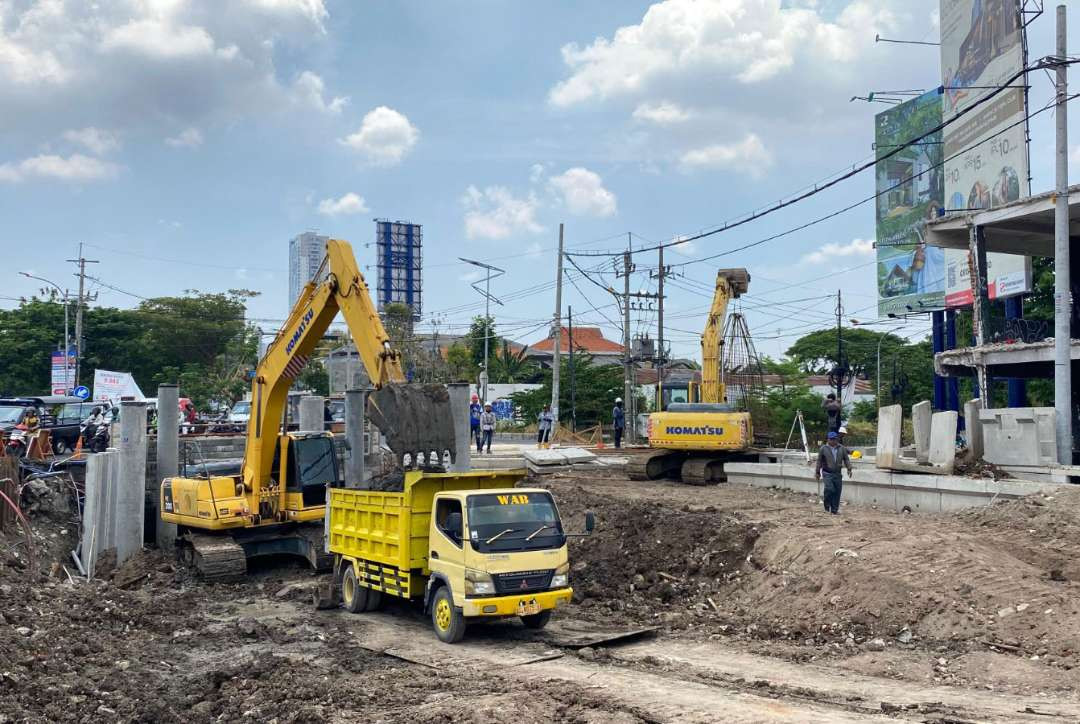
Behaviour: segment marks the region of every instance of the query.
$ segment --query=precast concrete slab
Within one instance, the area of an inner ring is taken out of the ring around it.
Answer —
[[[984,456],[989,463],[1009,465],[1053,465],[1057,462],[1056,447],[1056,412],[1054,408],[1040,407],[1021,408],[980,409],[979,419],[983,430],[983,438],[986,445]]]
[[[878,421],[876,451],[876,464],[878,468],[888,469],[900,462],[902,411],[902,405],[891,405],[878,408]]]
[[[844,480],[843,499],[853,505],[872,505],[899,511],[906,509],[916,512],[944,512],[986,505],[995,500],[1012,499],[1036,493],[1052,494],[1062,488],[1062,484],[1014,480],[975,479],[958,476],[913,474],[875,469],[859,465],[851,477]],[[800,465],[761,463],[727,463],[725,469],[729,484],[780,488],[821,496],[821,482],[814,479],[812,468]]]
[[[968,449],[973,460],[983,459],[985,438],[982,424],[980,419],[981,401],[977,398],[964,403],[965,430]]]
[[[920,463],[929,463],[930,453],[932,414],[932,407],[930,402],[924,400],[912,406],[912,420],[915,443],[916,460]]]
[[[955,465],[956,449],[956,438],[958,414],[956,411],[933,412],[930,429],[929,464],[938,472],[945,475],[952,474]]]
[[[579,447],[564,447],[544,449],[526,448],[522,449],[522,454],[529,463],[537,466],[564,465],[591,462],[596,459],[596,455]]]

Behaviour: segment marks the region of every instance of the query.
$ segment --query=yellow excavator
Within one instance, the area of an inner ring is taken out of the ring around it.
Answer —
[[[376,391],[369,396],[368,411],[400,463],[408,456],[410,465],[438,470],[446,454],[454,456],[454,433],[448,393],[442,385],[406,385],[399,352],[392,347],[349,244],[341,240],[328,240],[323,266],[301,293],[289,317],[261,359],[252,381],[252,403],[241,475],[210,475],[164,479],[160,489],[161,518],[177,525],[177,546],[183,560],[209,579],[229,579],[245,574],[247,559],[260,555],[292,554],[304,557],[316,568],[326,568],[332,560],[324,547],[324,522],[327,488],[341,485],[341,475],[330,432],[289,432],[283,421],[289,389],[337,314],[341,312]]]
[[[727,391],[721,373],[724,322],[730,300],[748,291],[750,276],[745,268],[718,270],[712,304],[701,339],[702,349],[702,380],[700,386],[691,385],[687,403],[670,403],[666,410],[650,414],[648,424],[648,442],[651,452],[628,463],[628,476],[634,480],[654,480],[662,478],[675,478],[692,485],[704,485],[724,480],[723,466],[724,462],[757,459],[750,451],[754,437],[750,412],[737,410],[727,399]]]

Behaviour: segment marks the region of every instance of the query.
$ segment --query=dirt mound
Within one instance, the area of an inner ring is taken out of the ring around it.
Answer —
[[[576,529],[576,521],[586,509],[597,513],[597,529],[591,537],[575,543],[571,554],[572,568],[571,578],[577,600],[584,611],[605,616],[615,612],[638,622],[686,625],[685,614],[689,611],[715,610],[717,601],[742,575],[742,569],[760,534],[759,527],[712,508],[699,511],[673,509],[645,503],[614,502],[578,489],[572,493],[561,491],[558,498],[570,529]]]

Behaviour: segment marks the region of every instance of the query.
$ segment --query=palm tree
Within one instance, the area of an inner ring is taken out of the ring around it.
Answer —
[[[497,350],[491,366],[491,382],[496,383],[509,383],[522,382],[533,377],[537,371],[535,364],[526,358],[527,346],[522,347],[518,352],[511,350],[509,340],[502,339],[501,350]]]

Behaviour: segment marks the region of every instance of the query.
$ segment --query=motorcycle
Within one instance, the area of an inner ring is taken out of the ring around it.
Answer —
[[[10,431],[6,444],[6,450],[7,454],[17,458],[21,457],[25,454],[28,444],[28,431],[25,424],[19,424]]]
[[[110,442],[109,425],[104,422],[100,424],[84,423],[82,427],[83,448],[95,453],[104,452],[109,446]]]

